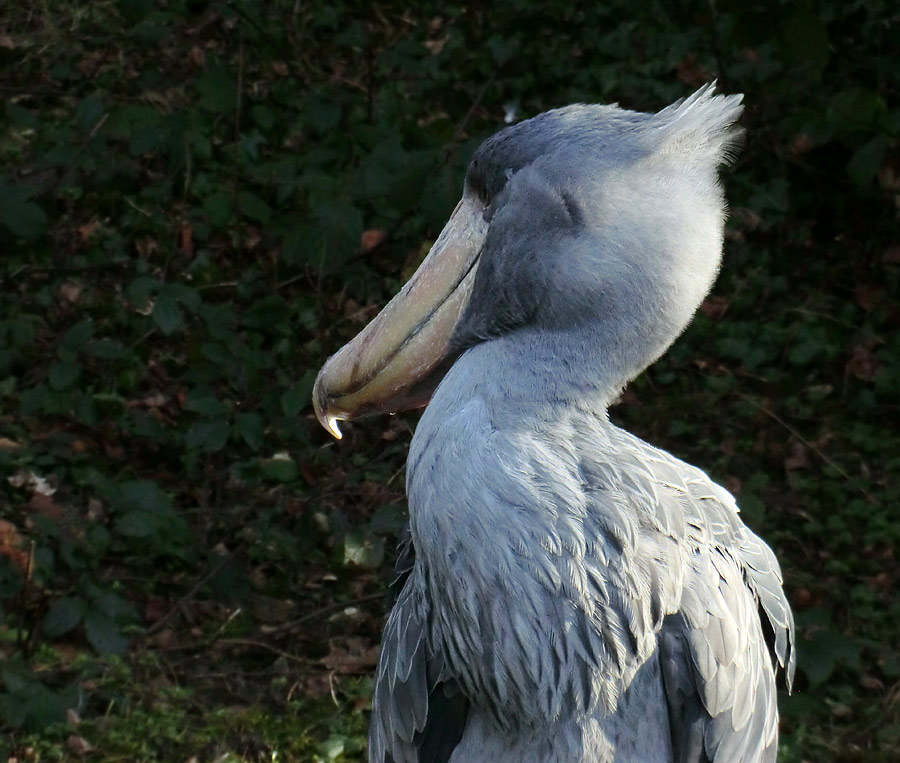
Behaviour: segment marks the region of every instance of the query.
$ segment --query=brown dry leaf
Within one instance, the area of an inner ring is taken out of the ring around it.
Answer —
[[[737,219],[747,231],[752,231],[756,230],[762,225],[763,219],[757,212],[747,207],[734,207],[731,213],[731,217]]]
[[[181,226],[179,232],[179,248],[184,255],[193,256],[193,244],[192,229],[189,223],[185,222]]]
[[[135,240],[135,247],[139,255],[146,257],[150,256],[157,252],[158,248],[158,242],[154,239],[150,237],[146,237]]]
[[[162,650],[172,649],[178,646],[179,642],[177,634],[171,629],[165,628],[158,632],[148,637],[145,643],[151,647]]]
[[[71,735],[66,742],[66,746],[69,752],[83,757],[93,750],[93,746],[83,737],[76,735]]]
[[[882,691],[886,688],[884,682],[875,676],[864,674],[859,678],[859,684],[864,688],[871,691]]]
[[[21,444],[11,439],[4,437],[0,437],[0,451],[8,452],[12,452],[20,450],[23,446]]]
[[[154,623],[166,615],[171,608],[171,601],[164,597],[150,595],[144,606],[144,615],[147,622]]]
[[[342,316],[357,324],[367,324],[377,313],[380,306],[373,304],[367,305],[363,307],[351,299],[347,299],[342,306]]]
[[[789,150],[791,154],[798,155],[803,154],[809,151],[814,147],[811,139],[809,135],[805,133],[797,133],[792,139],[789,145]]]
[[[363,232],[361,236],[361,248],[364,252],[368,252],[383,242],[387,235],[386,231],[382,229],[370,229]]]
[[[150,409],[163,407],[167,403],[165,396],[161,393],[158,392],[139,399],[128,401],[128,408],[143,407]]]
[[[428,40],[424,43],[425,47],[429,50],[432,55],[436,55],[440,54],[448,41],[448,37],[431,40]]]
[[[102,502],[96,498],[89,498],[87,504],[86,518],[91,522],[99,522],[105,520],[105,513]]]
[[[271,66],[274,73],[280,76],[284,77],[289,75],[289,68],[287,64],[283,61],[274,61]]]
[[[81,225],[76,228],[79,239],[83,242],[87,242],[102,226],[100,220],[95,218]]]
[[[11,523],[5,520],[0,520],[0,556],[5,557],[14,566],[24,573],[29,569],[29,554],[26,550],[28,543],[25,537],[21,535],[16,527]]]
[[[845,373],[863,381],[873,381],[879,370],[879,365],[877,360],[869,348],[860,345],[854,348],[852,356],[845,366]]]
[[[71,304],[77,303],[83,288],[81,284],[73,281],[66,281],[60,286],[59,291],[60,297]]]
[[[809,468],[810,464],[808,456],[808,449],[801,443],[795,442],[790,445],[790,455],[784,459],[783,464],[786,471],[792,471]]]
[[[867,312],[871,312],[875,308],[882,303],[885,297],[885,290],[881,287],[869,284],[858,286],[854,291],[857,304]]]
[[[0,34],[0,48],[11,50],[16,48],[15,42],[11,36],[7,34]]]
[[[249,251],[256,249],[259,245],[262,239],[261,233],[259,229],[252,226],[248,226],[246,234],[244,238],[244,248]]]
[[[712,296],[704,300],[699,308],[701,313],[712,319],[719,319],[725,315],[730,304],[727,298],[720,296]]]
[[[299,471],[305,482],[310,485],[316,484],[319,480],[320,476],[312,465],[307,462],[299,462],[298,467]]]
[[[882,571],[877,574],[870,579],[870,586],[885,592],[890,592],[894,586],[894,581],[893,577],[890,573]]]
[[[377,665],[379,647],[371,645],[367,640],[356,637],[351,637],[346,640],[344,648],[333,642],[330,645],[328,656],[322,659],[322,663],[326,668],[342,673],[368,672]]]
[[[710,81],[712,77],[708,69],[701,65],[694,54],[690,53],[683,58],[676,66],[677,76],[685,84],[695,87],[706,83]]]
[[[344,318],[352,318],[360,309],[360,305],[354,299],[347,299],[342,306],[342,314]]]
[[[52,496],[39,493],[34,493],[29,501],[28,507],[33,513],[50,520],[53,524],[61,527],[65,529],[71,529],[72,521],[72,512],[67,511],[65,507],[53,500]]]
[[[97,74],[99,68],[108,54],[103,50],[97,50],[87,55],[77,63],[76,67],[84,77],[91,78]]]
[[[88,440],[82,439],[76,439],[70,442],[69,446],[70,452],[77,454],[83,454],[91,449],[91,444]]]
[[[791,597],[791,603],[795,609],[806,609],[812,602],[813,598],[811,592],[805,588],[797,588]]]
[[[188,57],[192,66],[196,68],[202,68],[205,63],[205,51],[199,46],[195,45],[190,49]]]

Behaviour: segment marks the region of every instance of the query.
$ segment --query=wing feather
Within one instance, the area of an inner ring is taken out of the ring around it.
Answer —
[[[419,763],[423,761],[446,763],[460,739],[468,716],[469,705],[455,681],[447,675],[445,661],[438,655],[430,652],[427,637],[427,625],[430,612],[424,592],[421,570],[415,567],[413,546],[408,540],[402,545],[398,563],[398,574],[392,588],[399,591],[385,627],[375,681],[369,736],[369,763]]]

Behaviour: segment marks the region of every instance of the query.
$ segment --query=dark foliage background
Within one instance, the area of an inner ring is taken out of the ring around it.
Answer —
[[[723,275],[684,339],[627,392],[614,417],[640,435],[705,468],[737,495],[747,521],[777,548],[798,620],[801,650],[796,693],[782,698],[783,761],[892,761],[900,759],[900,601],[898,597],[900,402],[900,154],[900,10],[889,0],[570,2],[517,0],[496,4],[265,0],[49,0],[0,6],[0,728],[0,754],[15,760],[361,760],[387,573],[397,530],[404,523],[403,463],[414,416],[351,425],[339,446],[318,428],[308,404],[311,384],[321,361],[355,333],[412,271],[457,201],[466,160],[480,140],[505,122],[573,101],[613,101],[642,110],[658,109],[716,76],[724,92],[745,92],[747,144],[726,181],[732,209]]]

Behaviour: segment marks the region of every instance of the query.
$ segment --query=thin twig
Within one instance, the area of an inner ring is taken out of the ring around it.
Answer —
[[[114,269],[123,267],[127,264],[124,260],[90,265],[74,266],[49,266],[25,264],[21,266],[9,274],[8,278],[12,279],[21,275],[38,274],[69,275]]]
[[[294,620],[272,627],[267,630],[267,634],[274,635],[292,630],[301,624],[310,620],[315,619],[332,612],[342,610],[360,604],[378,600],[387,597],[389,592],[385,591],[369,595],[345,602],[339,602],[327,606],[306,614]]]
[[[264,649],[279,655],[290,661],[305,665],[309,664],[308,660],[286,652],[265,642],[252,639],[240,638],[229,638],[211,641],[207,639],[201,641],[164,647],[159,651],[168,652],[180,652],[198,650],[207,650],[213,645],[236,646],[249,646]]]
[[[737,396],[776,422],[809,449],[847,481],[852,481],[851,475],[816,445],[810,441],[774,412],[767,409],[743,393],[737,393]],[[873,504],[880,506],[881,502],[864,488],[860,487],[860,492]]]
[[[91,142],[109,118],[110,113],[106,111],[98,120],[88,134],[75,153],[67,163],[63,171],[56,180],[51,188],[53,190],[59,187],[70,176],[81,157],[87,149]]]
[[[241,34],[239,43],[237,88],[236,97],[234,136],[235,143],[240,143],[240,129],[242,114],[242,108],[243,100],[242,95],[244,75],[244,41],[243,34]]]
[[[195,597],[198,591],[225,566],[225,564],[232,560],[240,548],[242,548],[243,544],[234,551],[222,557],[217,564],[206,573],[200,577],[187,593],[180,597],[170,610],[147,629],[146,635],[152,635],[158,632],[179,610],[182,606]]]

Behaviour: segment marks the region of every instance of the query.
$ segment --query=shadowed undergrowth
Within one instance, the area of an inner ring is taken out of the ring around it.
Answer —
[[[745,92],[747,144],[725,180],[732,211],[722,276],[685,337],[626,393],[612,415],[628,429],[702,467],[737,495],[747,522],[774,546],[782,563],[800,631],[797,691],[781,698],[783,761],[892,761],[900,756],[900,662],[897,626],[900,344],[898,205],[900,81],[891,43],[900,22],[888,3],[723,3],[575,4],[517,0],[499,9],[405,4],[110,0],[26,5],[0,10],[0,506],[0,753],[21,760],[361,760],[389,563],[404,516],[403,465],[414,416],[353,424],[340,444],[330,441],[312,417],[308,397],[319,364],[362,326],[410,274],[457,201],[466,161],[480,140],[504,124],[565,103],[615,101],[634,109],[655,110],[716,76],[726,92]]]

